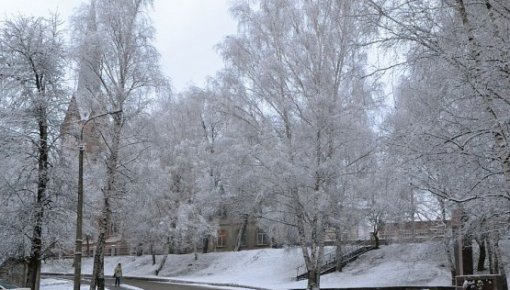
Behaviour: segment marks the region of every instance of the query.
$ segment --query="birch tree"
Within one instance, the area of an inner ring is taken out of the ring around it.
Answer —
[[[406,43],[404,49],[410,49],[406,61],[410,67],[408,73],[401,81],[397,112],[407,128],[400,132],[409,145],[405,150],[408,156],[416,156],[416,161],[412,174],[413,183],[422,190],[433,193],[443,202],[461,204],[472,223],[486,224],[469,208],[486,209],[485,204],[492,204],[497,216],[485,211],[493,223],[498,224],[498,219],[506,219],[508,202],[508,151],[506,140],[509,128],[505,125],[508,118],[508,73],[506,61],[509,49],[509,34],[505,28],[508,24],[508,3],[501,1],[488,1],[474,2],[458,0],[452,1],[430,1],[426,2],[404,1],[397,7],[388,2],[368,1],[370,7],[382,17],[380,25],[384,35],[392,35],[382,40],[387,44]],[[495,229],[480,231],[495,233],[496,243],[498,234],[509,230],[504,228]],[[498,265],[500,274],[505,275],[503,267]],[[404,128],[395,124],[396,131]],[[469,227],[465,226],[466,234],[470,234]]]
[[[94,72],[100,83],[99,95],[96,96],[99,107],[104,112],[119,111],[123,113],[112,114],[110,119],[102,125],[101,135],[107,147],[105,155],[106,164],[106,175],[102,189],[103,195],[103,207],[101,211],[96,249],[94,259],[93,276],[90,287],[104,289],[104,249],[107,232],[111,222],[112,206],[119,207],[123,204],[120,201],[124,191],[125,181],[119,175],[119,168],[124,167],[126,161],[123,157],[123,150],[129,145],[130,139],[126,126],[131,119],[142,111],[146,107],[147,101],[146,95],[150,90],[163,85],[164,81],[160,75],[158,61],[159,55],[152,45],[153,31],[145,11],[153,2],[139,0],[127,1],[108,0],[91,4],[96,6],[97,38],[101,40],[96,56],[100,61],[100,66]],[[94,69],[95,60],[91,59],[91,68]]]
[[[13,223],[13,227],[21,227],[16,229],[21,243],[12,243],[21,247],[19,254],[24,254],[23,243],[26,239],[18,234],[29,236],[27,261],[28,267],[26,286],[35,289],[39,288],[41,261],[45,251],[44,228],[47,224],[48,212],[54,199],[56,190],[53,186],[51,164],[56,161],[54,153],[61,113],[61,106],[65,101],[64,80],[66,56],[63,38],[58,18],[34,18],[20,16],[4,22],[1,28],[0,49],[0,82],[2,91],[1,112],[1,130],[3,138],[2,152],[12,167],[4,172],[2,183],[7,195],[2,206],[8,206],[9,211],[20,213],[19,220],[29,222],[23,225],[17,222]],[[19,156],[18,160],[11,159]]]
[[[338,165],[347,171],[350,163],[355,163],[370,154],[364,150],[361,155],[348,150],[356,142],[357,120],[368,111],[366,105],[372,103],[369,93],[355,94],[356,88],[368,92],[369,88],[366,83],[356,81],[361,74],[364,54],[353,45],[360,40],[361,33],[371,31],[352,17],[360,6],[348,1],[266,1],[246,2],[242,1],[233,7],[232,11],[239,22],[240,30],[238,35],[228,37],[221,47],[221,51],[231,71],[228,75],[235,101],[232,106],[233,113],[260,130],[257,135],[260,141],[254,154],[254,165],[266,168],[266,180],[271,183],[271,190],[263,197],[275,206],[270,212],[283,213],[292,216],[290,224],[296,228],[303,255],[309,274],[308,289],[318,289],[325,237],[332,198],[337,191]],[[359,35],[351,29],[355,24],[360,24]]]

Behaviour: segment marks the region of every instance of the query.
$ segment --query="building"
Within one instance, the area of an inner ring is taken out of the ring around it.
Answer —
[[[204,247],[207,247],[207,251],[234,251],[239,244],[239,250],[266,248],[275,245],[265,231],[258,227],[256,220],[252,218],[248,219],[246,223],[241,219],[223,218],[219,220],[217,234],[213,239],[213,241],[204,243]],[[244,226],[244,231],[242,230]]]
[[[107,256],[130,255],[132,253],[131,249],[125,240],[119,235],[111,235],[106,239],[105,246],[105,251],[104,255]],[[83,243],[82,248],[82,252],[84,256],[89,256],[89,257],[93,256],[95,249],[95,240],[88,240],[86,239]]]
[[[443,237],[447,228],[450,227],[450,221],[433,220],[435,221],[414,221],[402,222],[384,223],[379,232],[380,239],[389,243],[402,242],[416,242],[433,239],[438,239]]]

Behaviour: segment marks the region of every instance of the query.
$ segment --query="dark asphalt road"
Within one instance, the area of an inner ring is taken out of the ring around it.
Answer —
[[[217,290],[224,289],[233,289],[231,288],[226,288],[209,286],[203,287],[199,285],[187,284],[172,284],[165,282],[159,282],[145,281],[129,279],[123,279],[123,283],[127,285],[135,286],[141,288],[145,290],[190,290],[219,289]],[[121,289],[113,286],[109,288],[112,290]],[[113,284],[113,278],[112,280],[112,286]]]
[[[114,278],[106,278],[106,287],[112,290],[132,290],[128,287],[123,287],[124,285],[133,286],[146,290],[211,290],[218,289],[216,290],[235,289],[244,289],[242,288],[223,287],[207,286],[203,286],[191,284],[171,284],[167,282],[160,282],[148,281],[126,278],[121,279],[121,286],[119,287],[114,286]],[[73,280],[69,277],[55,276],[50,276],[50,277],[62,279]],[[89,285],[87,279],[83,280],[82,285]]]

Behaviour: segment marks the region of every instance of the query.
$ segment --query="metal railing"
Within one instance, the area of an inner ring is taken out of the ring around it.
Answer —
[[[342,244],[342,262],[341,260],[342,266],[353,260],[363,253],[374,248],[372,241],[368,240],[369,241],[358,241],[354,243]],[[325,272],[329,271],[336,268],[337,264],[336,253],[336,247],[333,246],[326,249],[320,266],[320,274],[325,274]],[[296,267],[296,276],[297,280],[304,279],[308,277],[308,268],[305,262],[305,264]]]

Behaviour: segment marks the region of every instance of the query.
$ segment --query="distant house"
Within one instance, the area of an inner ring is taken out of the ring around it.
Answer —
[[[111,256],[128,255],[132,254],[131,247],[127,243],[122,237],[121,235],[109,235],[105,243],[105,251],[104,256]],[[86,256],[92,256],[95,251],[95,240],[88,241],[90,242],[85,241],[82,245],[82,253]]]
[[[354,226],[350,227],[343,230],[340,237],[341,241],[345,243],[361,241],[366,241],[371,239],[370,228],[369,226],[363,223],[360,223]],[[327,245],[335,245],[337,239],[337,235],[334,229],[326,230],[325,243]]]
[[[436,239],[444,237],[445,229],[450,226],[450,221],[444,222],[440,220],[435,220],[431,221],[416,221],[385,223],[382,226],[379,232],[379,237],[384,240],[390,243],[397,242],[417,242],[425,240]]]
[[[216,237],[214,237],[212,242],[210,241],[205,246],[208,252],[213,251],[234,251],[236,248],[239,241],[239,249],[242,250],[249,249],[266,248],[274,245],[270,238],[257,224],[256,220],[252,218],[244,225],[242,219],[223,218],[219,220],[217,233]],[[245,226],[244,233],[240,234],[244,226]]]
[[[212,243],[210,241],[207,246],[207,251],[232,251],[236,249],[238,241],[240,241],[240,250],[245,250],[281,246],[272,239],[270,234],[265,232],[259,225],[257,219],[253,218],[248,219],[244,233],[240,238],[239,233],[242,229],[244,224],[242,218],[225,217],[219,220],[217,234]],[[341,238],[342,242],[354,242],[370,240],[370,227],[362,223],[360,223],[355,226],[349,227],[342,231]],[[332,229],[326,231],[325,242],[326,245],[335,245],[337,238],[335,231]],[[289,241],[290,244],[298,244],[297,240],[293,242]]]

